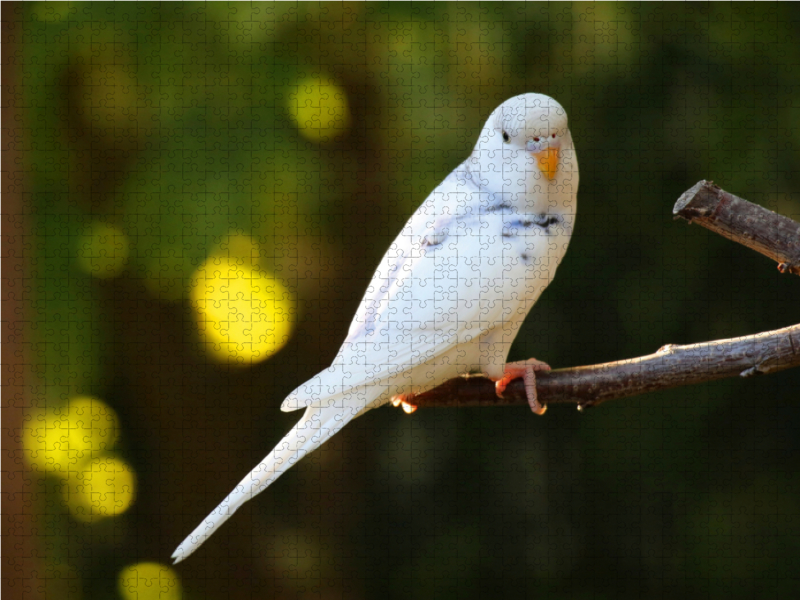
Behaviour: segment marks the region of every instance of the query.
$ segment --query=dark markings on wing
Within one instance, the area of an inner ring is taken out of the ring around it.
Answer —
[[[512,205],[502,202],[500,204],[496,204],[488,207],[482,212],[489,214],[500,211],[512,209]]]
[[[421,246],[424,248],[434,249],[440,247],[448,237],[448,230],[446,229],[432,235],[423,237],[421,241]]]
[[[561,222],[561,216],[542,214],[532,218],[516,219],[507,223],[502,235],[504,238],[512,238],[517,237],[522,234],[522,231],[536,228],[544,231],[544,234],[551,235],[550,227]]]
[[[541,214],[536,217],[533,222],[534,224],[547,229],[552,225],[559,223],[562,217],[544,214]]]

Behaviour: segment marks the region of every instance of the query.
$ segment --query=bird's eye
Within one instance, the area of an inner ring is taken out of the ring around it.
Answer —
[[[534,142],[539,142],[540,140],[540,138],[538,137],[536,137],[534,138],[533,139]]]
[[[552,135],[553,140],[554,139],[556,138],[556,134],[554,132]]]
[[[504,132],[503,130],[502,135],[504,142],[509,142],[510,138],[509,134],[505,131]]]

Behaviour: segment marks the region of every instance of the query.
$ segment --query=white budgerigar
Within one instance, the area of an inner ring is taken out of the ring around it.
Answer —
[[[332,365],[296,389],[282,402],[282,411],[306,409],[300,421],[180,545],[173,554],[176,563],[188,557],[241,506],[270,485],[289,468],[334,435],[352,419],[390,401],[413,411],[413,396],[458,376],[479,372],[496,381],[497,394],[501,394],[509,381],[522,375],[533,412],[545,412],[536,397],[535,372],[550,367],[536,360],[505,364],[509,349],[526,315],[552,279],[566,251],[574,224],[579,176],[576,156],[564,109],[547,95],[529,93],[506,100],[490,115],[470,156],[433,190],[388,249],[370,283],[345,339]]]

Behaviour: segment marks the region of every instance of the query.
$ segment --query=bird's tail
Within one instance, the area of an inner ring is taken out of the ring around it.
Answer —
[[[309,406],[301,419],[295,426],[279,443],[194,530],[178,547],[172,555],[175,564],[182,561],[190,555],[198,548],[247,501],[264,490],[292,466],[307,454],[316,449],[336,433],[355,416],[340,407],[319,407]]]

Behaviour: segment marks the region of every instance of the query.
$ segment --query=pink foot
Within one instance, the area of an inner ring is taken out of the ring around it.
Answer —
[[[509,363],[505,365],[503,377],[496,381],[496,393],[499,397],[503,397],[503,393],[510,382],[516,378],[523,377],[525,385],[526,393],[530,406],[533,412],[539,415],[543,415],[546,411],[547,406],[539,403],[537,396],[535,372],[540,371],[548,371],[552,368],[544,362],[533,359]]]
[[[410,414],[416,411],[418,407],[410,402],[416,394],[411,393],[407,394],[400,394],[393,396],[391,400],[391,404],[395,407],[402,405],[403,410],[406,414]]]

